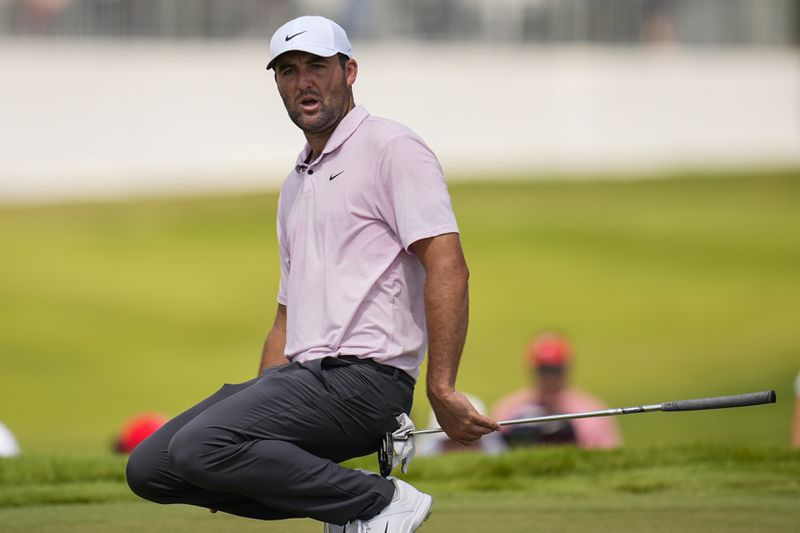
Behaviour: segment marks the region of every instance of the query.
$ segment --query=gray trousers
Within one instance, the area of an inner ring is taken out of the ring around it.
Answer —
[[[397,429],[396,415],[409,413],[413,398],[413,380],[401,371],[374,363],[328,357],[303,364],[295,363],[269,369],[259,377],[241,384],[224,386],[211,396],[170,421],[135,448],[128,461],[126,475],[129,486],[140,497],[160,503],[185,503],[246,517],[267,520],[307,517],[340,525],[355,518],[368,519],[379,513],[390,501],[395,489],[392,482],[379,476],[341,467],[338,462],[375,452],[384,433]]]

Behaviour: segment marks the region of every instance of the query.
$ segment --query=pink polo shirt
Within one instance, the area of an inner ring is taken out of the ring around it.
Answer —
[[[417,135],[401,124],[372,116],[359,105],[340,122],[321,155],[309,164],[304,164],[310,149],[307,144],[297,159],[296,166],[283,183],[279,200],[277,223],[281,265],[281,275],[278,302],[287,306],[287,333],[285,353],[289,361],[306,361],[332,355],[353,355],[398,368],[416,378],[426,350],[426,328],[423,291],[426,271],[408,247],[420,239],[458,231],[442,170],[434,154]]]

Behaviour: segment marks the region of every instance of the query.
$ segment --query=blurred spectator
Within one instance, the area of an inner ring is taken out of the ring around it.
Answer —
[[[800,374],[799,372],[795,382],[795,407],[792,442],[794,447],[800,448]]]
[[[416,437],[416,456],[429,456],[452,452],[469,451],[477,451],[489,454],[497,454],[505,451],[506,447],[504,440],[498,433],[492,433],[484,436],[479,440],[468,446],[462,445],[452,440],[444,432]],[[480,414],[485,415],[487,411],[485,404],[478,398],[470,393],[465,395]],[[428,421],[427,429],[431,429],[441,427],[432,409]]]
[[[0,457],[12,457],[18,455],[20,452],[20,448],[18,443],[12,432],[0,421]]]
[[[12,18],[15,19],[16,24],[22,31],[30,33],[52,33],[59,17],[62,13],[69,5],[72,0],[23,0],[10,4]]]
[[[534,417],[575,412],[582,412],[607,409],[606,405],[593,396],[569,386],[568,377],[573,357],[572,350],[565,338],[551,333],[545,333],[534,338],[528,348],[526,356],[533,378],[533,385],[500,400],[492,413],[493,418],[500,420]],[[501,433],[509,447],[554,444],[573,444],[583,448],[613,448],[621,445],[621,437],[616,421],[610,416],[566,421],[558,421],[505,427]]]
[[[120,429],[116,438],[113,444],[113,450],[118,453],[123,454],[128,454],[132,452],[135,447],[166,423],[168,419],[163,415],[159,413],[141,413],[127,420]]]
[[[678,39],[673,16],[675,8],[673,0],[644,0],[643,4],[644,18],[644,22],[642,30],[642,37],[645,42],[653,44],[675,43]]]

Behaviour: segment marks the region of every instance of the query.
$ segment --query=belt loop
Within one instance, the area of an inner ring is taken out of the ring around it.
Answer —
[[[393,377],[394,380],[398,380],[399,378],[400,369],[396,368],[394,368]]]
[[[323,385],[326,390],[330,393],[331,391],[326,377],[323,372],[325,361],[328,358],[322,358],[320,359],[316,359],[300,364],[305,368],[311,372]]]

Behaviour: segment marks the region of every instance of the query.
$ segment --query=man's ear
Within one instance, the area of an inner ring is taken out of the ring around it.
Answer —
[[[346,77],[347,85],[351,87],[353,86],[356,80],[358,72],[358,65],[355,59],[349,58],[345,66],[345,73]]]

